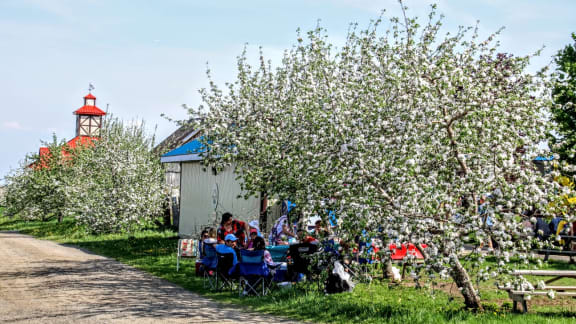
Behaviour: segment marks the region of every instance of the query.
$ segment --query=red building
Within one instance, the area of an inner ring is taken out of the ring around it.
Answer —
[[[77,147],[79,145],[90,145],[93,140],[97,140],[99,138],[102,125],[103,117],[107,114],[96,106],[96,97],[90,93],[84,97],[84,105],[72,113],[76,116],[76,130],[75,137],[67,142],[67,146],[72,149]],[[40,159],[41,159],[49,154],[49,147],[40,147],[39,152]]]

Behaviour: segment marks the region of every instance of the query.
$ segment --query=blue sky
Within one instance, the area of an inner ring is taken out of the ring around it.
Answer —
[[[197,90],[207,85],[205,70],[208,61],[216,83],[234,80],[236,58],[247,42],[250,57],[257,58],[258,46],[262,46],[266,57],[278,62],[284,49],[290,48],[296,39],[296,28],[307,30],[315,27],[319,18],[334,43],[339,44],[344,39],[349,23],[356,22],[363,28],[385,8],[387,16],[399,16],[399,6],[395,0],[318,0],[264,1],[122,0],[0,0],[0,178],[17,166],[27,153],[37,151],[41,140],[50,140],[54,132],[59,138],[71,139],[75,131],[73,111],[80,107],[89,83],[93,84],[98,106],[104,110],[109,103],[109,111],[125,120],[143,119],[151,130],[157,125],[157,138],[162,139],[177,127],[160,117],[161,112],[180,120],[186,116],[181,104],[197,105],[201,102]],[[437,3],[439,12],[445,14],[444,31],[455,31],[459,25],[474,25],[479,19],[482,36],[504,27],[501,51],[521,55],[529,54],[546,45],[542,56],[534,60],[531,71],[551,62],[551,56],[571,41],[570,32],[576,32],[576,1],[570,0],[476,0],[472,1],[450,0],[437,1],[407,0],[406,4],[414,15],[425,18],[430,3]]]

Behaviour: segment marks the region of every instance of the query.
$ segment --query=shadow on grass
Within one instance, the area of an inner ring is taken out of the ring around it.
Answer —
[[[2,218],[4,219],[0,219],[0,230],[8,230],[17,231],[23,234],[28,234],[40,239],[66,237],[80,237],[84,234],[80,233],[80,229],[76,224],[73,219],[65,218],[60,224],[55,218],[47,221],[26,221],[15,219]]]
[[[152,237],[128,237],[125,239],[115,239],[96,241],[84,241],[70,242],[71,244],[115,259],[129,261],[143,258],[152,257],[171,256],[176,257],[177,244],[178,240],[178,236],[164,237]]]
[[[0,224],[3,228],[13,227],[17,225],[22,223],[22,221],[21,220],[6,218]]]

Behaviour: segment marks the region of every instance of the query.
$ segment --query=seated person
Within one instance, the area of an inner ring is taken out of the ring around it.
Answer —
[[[203,241],[206,244],[216,244],[217,242],[217,238],[216,240],[217,234],[217,230],[214,228],[209,228],[207,232],[207,234]]]
[[[217,233],[215,228],[206,228],[202,233],[202,239],[199,244],[200,254],[203,257],[205,255],[204,248],[205,245],[212,245],[214,248],[217,242],[216,237]]]
[[[315,223],[314,233],[313,234],[315,238],[320,240],[321,239],[327,238],[329,235],[329,233],[327,229],[325,228],[322,220],[317,220]]]
[[[289,219],[287,215],[282,215],[276,222],[272,228],[269,238],[271,245],[288,245],[289,237],[295,237],[296,235],[291,231],[290,227],[290,223]]]
[[[227,254],[229,253],[233,255],[233,266],[234,266],[238,263],[238,259],[237,255],[239,252],[236,245],[238,240],[238,238],[233,234],[229,234],[225,236],[224,241],[226,243],[216,245],[216,252],[222,254]]]
[[[211,258],[206,256],[206,246],[210,245],[215,248],[217,242],[215,238],[216,232],[215,228],[208,228],[202,232],[202,239],[199,245],[201,261],[205,268],[215,268],[217,264],[217,258]]]
[[[257,229],[251,228],[250,231],[250,237],[246,246],[246,249],[250,250],[254,249],[254,242],[255,238],[259,237]]]
[[[263,238],[261,237],[256,237],[254,240],[254,249],[255,251],[260,250],[264,250],[263,257],[264,255],[264,261],[267,265],[269,267],[276,267],[277,265],[273,260],[271,255],[269,251],[266,248],[265,242]]]
[[[304,230],[303,229],[299,229],[297,233],[297,236],[300,243],[304,243],[315,244],[315,245],[319,244],[319,241]]]
[[[262,233],[260,231],[259,224],[258,220],[253,220],[248,223],[249,224],[250,232],[252,232],[252,230],[256,230],[257,234],[257,236],[262,236]]]
[[[199,243],[198,246],[198,254],[201,259],[204,255],[204,241],[207,237],[208,239],[208,227],[201,232]]]
[[[544,218],[544,217],[539,216],[537,217],[536,218],[536,224],[534,228],[534,230],[535,234],[538,239],[547,239],[551,234],[550,227],[549,225]]]
[[[564,220],[562,217],[558,216],[554,216],[550,222],[549,224],[550,230],[552,235],[559,234],[563,234],[564,228],[559,229],[560,222]],[[566,224],[562,227],[567,227],[567,224]]]

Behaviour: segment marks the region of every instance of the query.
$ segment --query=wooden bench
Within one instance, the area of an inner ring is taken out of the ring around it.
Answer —
[[[513,301],[513,311],[517,311],[517,304],[520,302],[523,308],[523,314],[528,311],[526,296],[546,296],[552,290],[556,296],[567,296],[576,297],[576,286],[554,286],[548,284],[563,278],[572,278],[576,279],[576,271],[562,270],[516,270],[511,274],[517,276],[523,275],[522,276],[528,275],[533,276],[553,276],[553,278],[546,280],[544,287],[535,288],[533,291],[522,291],[516,290],[512,287],[498,287],[499,289],[507,291],[509,296]],[[538,285],[532,285],[535,287]]]
[[[534,250],[535,253],[542,254],[545,256],[544,261],[548,260],[550,255],[567,256],[571,257],[570,258],[570,263],[574,263],[573,257],[575,257],[576,255],[576,251],[572,251],[554,250],[541,249],[537,250]]]

